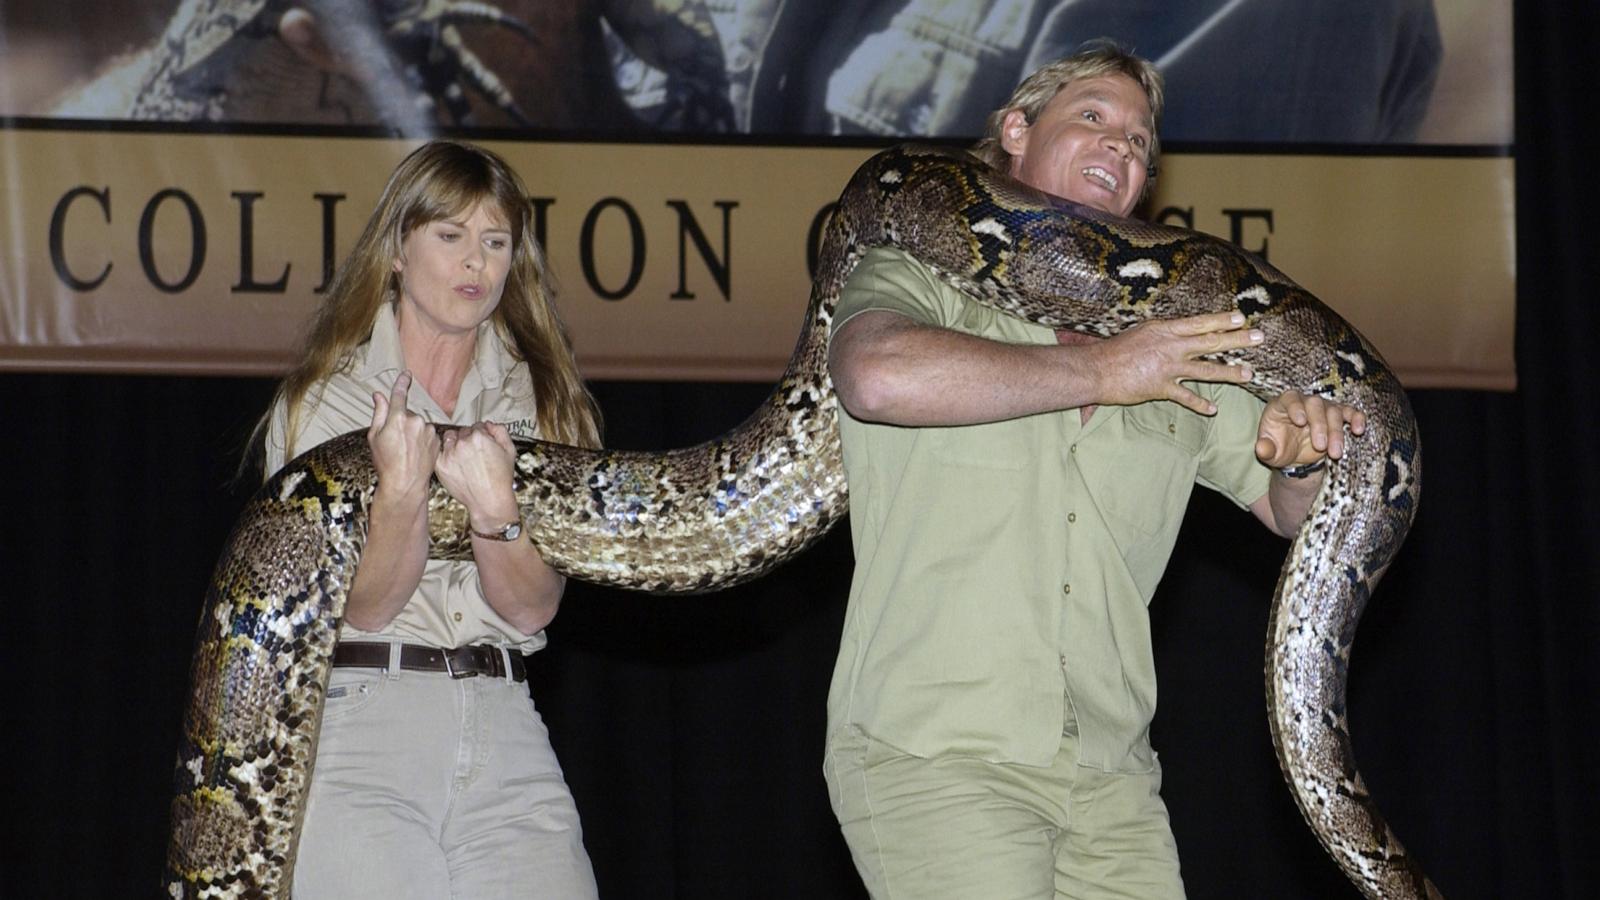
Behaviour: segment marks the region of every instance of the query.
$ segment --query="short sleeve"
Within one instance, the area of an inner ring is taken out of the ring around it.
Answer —
[[[1218,410],[1199,463],[1197,478],[1200,484],[1226,495],[1243,509],[1267,494],[1273,470],[1256,460],[1254,448],[1264,403],[1240,387],[1220,384],[1202,385],[1200,392],[1212,399]]]
[[[832,329],[835,334],[845,322],[862,311],[879,310],[897,313],[923,324],[947,326],[958,313],[944,302],[949,293],[933,273],[900,249],[877,247],[868,251],[858,263],[845,284],[835,311]]]

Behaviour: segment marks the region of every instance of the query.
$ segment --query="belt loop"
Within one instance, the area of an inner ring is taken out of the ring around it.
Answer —
[[[509,650],[505,645],[500,645],[495,648],[500,653],[502,660],[505,681],[509,684],[514,682],[514,677]]]
[[[397,641],[388,642],[389,650],[389,661],[385,673],[390,680],[398,680],[400,676],[403,644]]]

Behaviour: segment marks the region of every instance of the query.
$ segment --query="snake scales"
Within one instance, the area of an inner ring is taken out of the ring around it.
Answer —
[[[881,153],[864,164],[845,191],[829,225],[802,334],[786,374],[759,410],[729,434],[698,446],[659,453],[594,451],[519,441],[515,486],[534,541],[549,564],[573,578],[662,593],[708,591],[753,579],[801,551],[842,517],[847,507],[832,386],[825,368],[826,337],[838,292],[866,248],[886,242],[902,246],[982,302],[1039,323],[1105,336],[1143,320],[1238,308],[1268,336],[1263,344],[1226,356],[1256,369],[1250,391],[1266,399],[1288,388],[1315,392],[1365,410],[1369,426],[1334,464],[1284,564],[1272,607],[1266,670],[1272,736],[1287,782],[1313,831],[1361,892],[1372,898],[1437,897],[1437,892],[1380,817],[1356,770],[1344,711],[1349,647],[1366,600],[1408,531],[1419,497],[1420,453],[1415,422],[1398,382],[1364,338],[1302,288],[1231,244],[1192,232],[1121,220],[1056,202],[994,175],[962,154],[906,146]],[[193,689],[177,765],[166,883],[172,897],[286,897],[336,629],[365,533],[364,511],[376,483],[362,432],[331,440],[291,462],[251,500],[230,537],[206,598],[192,666]],[[469,558],[464,510],[435,485],[430,526],[434,557]]]

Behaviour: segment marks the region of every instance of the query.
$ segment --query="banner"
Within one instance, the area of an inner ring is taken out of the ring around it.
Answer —
[[[436,5],[202,0],[131,5],[82,0],[83,17],[61,17],[49,3],[9,2],[0,11],[0,267],[0,368],[277,374],[289,363],[308,312],[362,225],[391,167],[419,141],[440,133],[476,139],[506,156],[528,181],[583,371],[591,378],[771,380],[784,367],[804,314],[818,229],[851,171],[876,148],[906,137],[968,143],[1025,72],[1097,35],[1110,35],[1158,62],[1168,80],[1162,171],[1149,216],[1224,237],[1264,256],[1358,326],[1412,387],[1514,388],[1515,211],[1508,0],[1470,0],[1436,8],[1427,0],[1138,2],[1134,0],[898,0],[867,3],[719,0],[627,4],[626,18],[608,18],[600,3],[510,2],[447,18]]]

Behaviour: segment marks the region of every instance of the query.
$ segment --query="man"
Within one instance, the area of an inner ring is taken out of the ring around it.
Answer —
[[[1159,791],[1160,769],[1147,737],[1156,697],[1146,608],[1169,556],[1194,483],[1220,490],[1280,535],[1294,533],[1321,483],[1320,461],[1343,454],[1343,429],[1364,430],[1359,411],[1292,392],[1265,404],[1232,385],[1250,381],[1251,371],[1198,358],[1261,341],[1237,313],[1148,322],[1104,341],[1051,331],[993,311],[965,297],[899,250],[879,248],[861,260],[841,298],[830,346],[830,369],[845,412],[841,424],[857,565],[830,697],[826,772],[836,813],[865,883],[877,898],[1182,898],[1177,854]],[[1146,193],[1156,162],[1162,79],[1150,64],[1111,45],[1098,45],[1035,71],[994,116],[977,151],[991,165],[1042,191],[1126,217]]]

